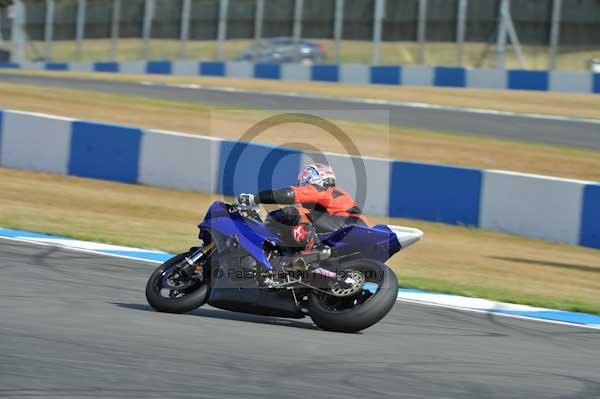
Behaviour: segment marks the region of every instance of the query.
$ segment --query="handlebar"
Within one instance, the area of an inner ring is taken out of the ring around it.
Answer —
[[[249,207],[247,207],[236,202],[233,203],[229,205],[234,209],[234,210],[238,212],[244,217],[252,219],[261,222],[263,222],[262,217],[261,219],[260,215],[257,210],[259,207],[258,205],[254,205]]]

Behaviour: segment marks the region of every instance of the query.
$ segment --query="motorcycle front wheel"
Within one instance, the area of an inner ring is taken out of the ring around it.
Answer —
[[[210,284],[209,283],[210,271],[205,268],[201,276],[195,276],[198,278],[190,278],[180,271],[189,253],[182,253],[168,260],[157,268],[152,274],[149,279],[146,286],[146,297],[149,304],[156,310],[161,312],[176,313],[187,313],[201,306],[207,301],[208,297]]]
[[[319,292],[313,291],[309,297],[308,311],[312,319],[319,328],[330,331],[350,333],[354,333],[365,329],[375,324],[388,314],[396,301],[398,292],[398,284],[397,279],[393,271],[383,263],[369,259],[359,259],[342,264],[339,271],[351,275],[356,272],[361,273],[366,283],[362,290],[353,295],[346,297],[338,297]]]

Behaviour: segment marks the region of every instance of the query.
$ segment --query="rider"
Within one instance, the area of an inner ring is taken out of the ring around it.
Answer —
[[[239,194],[238,201],[241,205],[249,207],[258,204],[283,204],[292,205],[271,213],[271,218],[277,222],[288,231],[288,235],[284,230],[282,237],[292,247],[310,252],[317,243],[317,233],[334,231],[344,226],[357,224],[367,226],[367,219],[351,196],[336,186],[336,178],[331,166],[319,163],[305,166],[299,174],[297,186],[292,186],[276,189],[265,190],[255,194]]]

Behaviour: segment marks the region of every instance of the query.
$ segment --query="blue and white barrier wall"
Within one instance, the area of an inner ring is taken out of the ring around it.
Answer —
[[[0,68],[16,68],[58,71],[126,73],[137,74],[157,74],[191,76],[207,76],[304,81],[335,82],[357,84],[370,84],[482,88],[591,93],[600,93],[600,74],[589,72],[550,71],[540,70],[508,70],[481,68],[477,69],[457,67],[345,64],[310,65],[294,64],[274,64],[241,62],[189,61],[133,61],[117,62],[27,63],[23,64],[7,63],[0,63]]]
[[[293,184],[302,166],[314,160],[314,154],[297,150],[197,136],[76,120],[47,115],[6,110],[0,110],[0,165],[4,167],[48,172],[85,177],[228,195],[255,191],[269,187]],[[473,226],[530,237],[600,248],[600,184],[589,182],[494,170],[484,170],[373,158],[361,158],[367,183],[357,183],[352,158],[344,155],[324,154],[337,171],[339,185],[351,193],[367,192],[362,206],[367,214],[411,218],[453,224]]]

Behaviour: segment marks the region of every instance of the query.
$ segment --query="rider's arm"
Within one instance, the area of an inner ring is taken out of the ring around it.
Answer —
[[[278,189],[273,189],[265,190],[260,192],[254,196],[254,202],[257,204],[261,203],[266,204],[293,204],[296,202],[294,192],[291,186]]]
[[[254,196],[255,203],[278,204],[311,203],[319,203],[325,195],[323,191],[320,191],[315,187],[311,185],[307,185],[303,186],[293,186],[271,190],[264,190]]]
[[[291,187],[294,192],[294,198],[296,203],[318,203],[324,206],[328,206],[326,204],[328,196],[325,189],[319,187],[314,185],[305,185],[301,186],[295,186]]]

